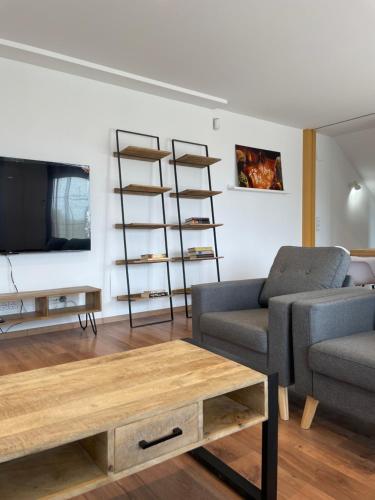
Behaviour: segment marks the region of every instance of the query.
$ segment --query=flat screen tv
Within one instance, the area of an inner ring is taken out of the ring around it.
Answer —
[[[89,167],[84,166],[4,157],[0,157],[0,253],[7,253],[91,250],[90,230]]]

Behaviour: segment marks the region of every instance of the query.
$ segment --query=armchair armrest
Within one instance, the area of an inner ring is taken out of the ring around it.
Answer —
[[[352,296],[354,294],[372,293],[366,290],[351,288],[346,288],[324,289],[306,292],[302,292],[274,297],[269,300],[269,318],[268,341],[268,370],[270,373],[275,372],[279,373],[279,384],[285,387],[291,385],[294,381],[294,368],[295,360],[293,354],[293,343],[292,330],[294,333],[294,327],[292,324],[292,316],[294,319],[294,304],[304,301],[309,304],[315,301],[328,300],[332,300],[336,297]]]
[[[200,315],[206,312],[228,311],[232,310],[253,309],[260,307],[258,300],[260,293],[266,279],[255,279],[241,280],[195,285],[192,286],[192,322],[193,336],[198,342],[202,341],[200,329]]]
[[[375,292],[368,290],[351,288],[349,293],[337,296],[303,300],[293,303],[293,344],[296,391],[303,395],[313,395],[313,372],[309,369],[308,358],[309,347],[314,344],[326,340],[346,336],[356,333],[373,330],[375,322]]]

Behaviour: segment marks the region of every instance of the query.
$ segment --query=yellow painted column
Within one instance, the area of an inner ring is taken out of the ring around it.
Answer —
[[[316,131],[313,129],[305,129],[303,132],[303,170],[302,215],[302,246],[315,247],[315,205],[316,183]]]

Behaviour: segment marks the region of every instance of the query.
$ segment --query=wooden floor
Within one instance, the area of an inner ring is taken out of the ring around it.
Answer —
[[[290,422],[280,422],[279,453],[279,499],[317,500],[336,499],[375,500],[375,440],[353,432],[348,426],[336,424],[334,414],[328,414],[324,418],[318,414],[310,431],[302,431],[299,426],[301,410],[292,406]],[[122,322],[100,325],[97,339],[88,329],[83,335],[79,329],[0,341],[0,375],[63,363],[126,350],[179,338],[190,336],[191,320],[186,320],[182,314],[178,314],[173,325],[169,323],[130,330],[127,322]],[[77,498],[81,500],[136,499],[185,500],[234,499],[238,497],[186,454],[143,472]],[[252,481],[259,482],[260,472],[260,426],[236,433],[209,446],[211,450]]]

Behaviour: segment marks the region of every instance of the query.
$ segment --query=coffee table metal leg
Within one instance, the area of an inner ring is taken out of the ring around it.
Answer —
[[[258,500],[276,500],[277,496],[277,467],[278,445],[278,374],[273,374],[268,377],[268,420],[262,423],[262,467],[261,488],[259,488],[235,471],[229,466],[203,447],[198,448],[190,452],[190,455],[232,488],[244,498]]]
[[[220,480],[224,482],[244,498],[255,500],[261,500],[261,490],[226,464],[206,449],[203,446],[190,452],[190,455],[211,472],[217,476]]]
[[[262,424],[262,463],[261,498],[265,500],[276,500],[277,496],[277,477],[278,455],[278,373],[268,375],[268,420]]]

